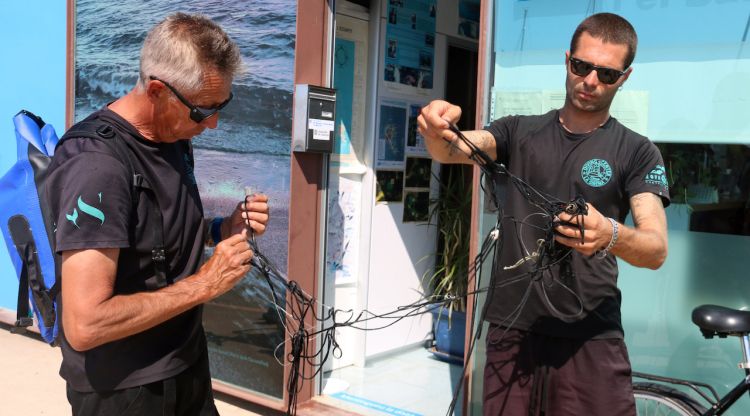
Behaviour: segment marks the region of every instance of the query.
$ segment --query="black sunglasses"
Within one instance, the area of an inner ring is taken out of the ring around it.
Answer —
[[[571,72],[578,76],[585,77],[593,70],[597,70],[597,77],[600,82],[610,85],[616,83],[620,77],[624,75],[626,71],[622,71],[610,68],[598,66],[588,62],[572,57],[569,58]]]
[[[175,88],[165,81],[151,75],[149,78],[163,83],[182,103],[190,109],[190,117],[194,122],[199,123],[215,115],[231,101],[233,97],[233,93],[230,92],[229,98],[217,106],[209,108],[196,106],[191,103],[178,92]]]

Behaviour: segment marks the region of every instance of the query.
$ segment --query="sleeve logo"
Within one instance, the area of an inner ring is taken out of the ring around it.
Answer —
[[[660,186],[668,190],[668,184],[665,167],[661,165],[656,165],[644,178],[645,183],[652,185]]]
[[[100,222],[100,226],[104,224],[105,218],[104,213],[99,209],[93,206],[86,203],[79,194],[77,201],[77,207],[73,209],[71,214],[66,214],[66,219],[72,223],[75,227],[81,229],[78,223],[79,217],[79,211],[92,217]],[[98,193],[99,203],[103,202],[102,201],[102,192]]]
[[[581,176],[584,182],[590,186],[595,187],[601,187],[607,184],[610,180],[612,176],[612,169],[606,160],[600,159],[591,159],[584,164],[581,172]]]

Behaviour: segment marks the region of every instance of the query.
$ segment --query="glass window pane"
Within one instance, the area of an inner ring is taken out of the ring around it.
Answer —
[[[744,376],[735,366],[742,357],[735,339],[705,340],[690,320],[692,308],[708,302],[734,308],[750,308],[750,293],[747,289],[747,256],[750,251],[750,69],[750,12],[747,1],[682,0],[592,1],[494,0],[489,67],[491,89],[487,106],[487,122],[510,114],[542,114],[565,103],[565,54],[576,26],[588,15],[602,11],[620,14],[631,22],[638,33],[639,43],[632,74],[614,99],[611,112],[620,122],[656,142],[664,157],[673,202],[667,209],[669,233],[669,255],[665,264],[657,271],[636,268],[619,259],[619,284],[623,297],[622,314],[633,370],[709,382],[723,395]],[[481,402],[482,352],[479,348],[472,394],[473,410],[477,410]],[[750,400],[743,396],[730,414],[750,413]],[[485,210],[481,224],[494,223],[496,214]],[[481,243],[484,233],[475,236]]]

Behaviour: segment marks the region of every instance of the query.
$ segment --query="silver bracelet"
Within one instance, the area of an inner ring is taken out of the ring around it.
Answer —
[[[611,222],[612,226],[612,236],[610,241],[606,248],[597,252],[597,258],[604,258],[617,242],[619,233],[619,224],[614,219],[607,217],[607,219]]]

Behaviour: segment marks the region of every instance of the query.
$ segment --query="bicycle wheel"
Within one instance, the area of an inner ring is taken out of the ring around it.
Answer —
[[[634,395],[635,399],[637,416],[698,416],[705,412],[705,408],[690,396],[676,389],[657,383],[651,383],[639,382],[633,384]]]

